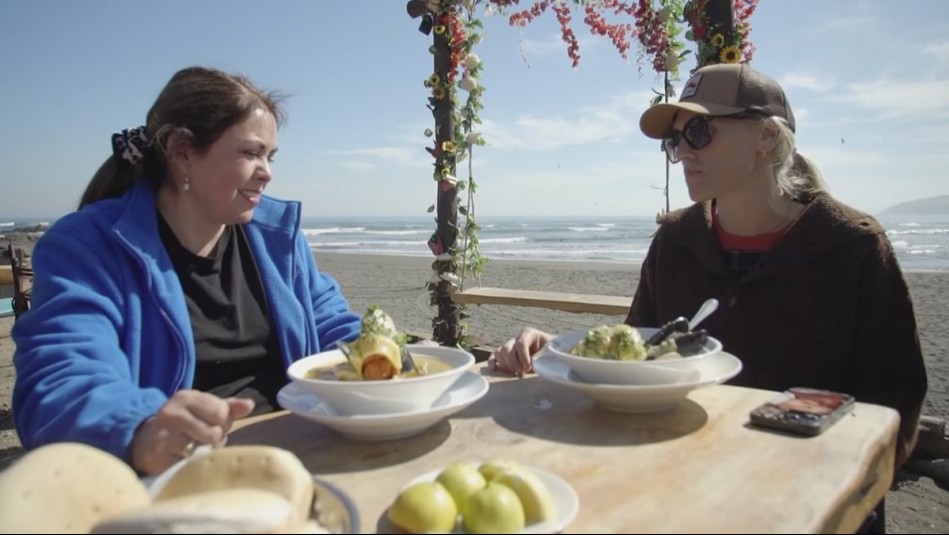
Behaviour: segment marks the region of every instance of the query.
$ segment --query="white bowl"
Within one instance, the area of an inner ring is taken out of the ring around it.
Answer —
[[[370,381],[306,378],[306,372],[314,368],[330,366],[346,362],[345,356],[338,350],[332,350],[305,357],[293,363],[287,370],[288,377],[297,385],[313,393],[341,414],[356,415],[367,415],[390,414],[417,411],[427,409],[455,383],[476,361],[471,353],[455,348],[439,346],[411,345],[406,346],[417,362],[422,359],[427,358],[447,364],[449,369],[417,377]]]
[[[462,374],[460,378],[441,396],[428,409],[412,412],[370,415],[343,415],[327,405],[316,395],[293,383],[284,386],[278,393],[278,401],[282,407],[293,413],[326,426],[347,437],[358,440],[374,441],[395,440],[419,434],[449,416],[466,408],[483,397],[489,389],[489,384],[485,378],[472,370]]]
[[[742,362],[737,358],[723,350],[701,360],[696,366],[698,377],[692,381],[661,385],[630,385],[594,384],[582,381],[566,362],[548,354],[534,361],[534,369],[538,376],[548,381],[573,389],[587,396],[604,409],[627,413],[649,413],[667,410],[674,407],[687,397],[690,392],[696,389],[723,383],[735,376],[742,370]]]
[[[699,376],[698,365],[703,359],[721,352],[723,344],[710,336],[702,352],[696,355],[679,358],[646,361],[624,360],[615,360],[575,356],[569,352],[584,338],[588,331],[574,331],[551,338],[543,353],[566,363],[582,381],[594,384],[629,385],[663,385],[692,382]],[[659,329],[636,327],[644,341]]]

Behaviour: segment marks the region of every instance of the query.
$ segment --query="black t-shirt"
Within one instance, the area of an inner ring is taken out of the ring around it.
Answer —
[[[286,381],[280,350],[272,331],[266,299],[253,256],[240,226],[227,226],[210,257],[199,257],[182,246],[163,217],[158,214],[160,235],[183,288],[193,333],[196,356],[196,365],[193,388],[220,396],[250,398],[256,402],[254,413],[268,412],[278,408],[276,394]]]

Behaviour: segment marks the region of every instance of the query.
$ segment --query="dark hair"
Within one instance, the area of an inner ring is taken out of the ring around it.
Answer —
[[[167,165],[166,144],[171,134],[186,137],[192,148],[200,152],[208,149],[228,129],[244,120],[256,109],[264,109],[273,116],[278,126],[284,122],[284,113],[280,105],[284,97],[276,92],[264,92],[257,88],[245,77],[203,67],[189,67],[175,73],[161,92],[147,114],[145,127],[149,143],[141,160],[134,165],[113,154],[99,168],[83,193],[79,207],[107,198],[119,196],[132,187],[136,177],[142,177],[158,189],[167,178]]]

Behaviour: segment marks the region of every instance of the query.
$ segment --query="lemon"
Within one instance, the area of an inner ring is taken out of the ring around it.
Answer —
[[[555,508],[550,491],[542,480],[533,473],[523,469],[513,468],[500,473],[492,480],[510,488],[516,493],[523,506],[526,523],[541,522],[553,517],[555,513]]]
[[[414,534],[436,532],[447,533],[453,530],[457,520],[458,508],[448,490],[440,483],[433,481],[415,483],[401,492],[388,510],[388,519],[402,529]]]
[[[472,534],[493,533],[515,533],[521,531],[525,525],[525,519],[523,507],[516,493],[508,487],[496,482],[488,482],[486,486],[476,491],[469,496],[462,510],[462,518],[465,531]]]
[[[509,459],[499,458],[485,460],[478,468],[479,472],[483,475],[486,481],[490,482],[494,477],[503,472],[512,469],[519,468],[520,466],[517,462]]]
[[[487,483],[484,477],[473,464],[461,462],[456,462],[451,464],[441,471],[435,480],[442,484],[448,491],[451,495],[459,509],[463,507],[468,497],[474,492],[484,487]]]

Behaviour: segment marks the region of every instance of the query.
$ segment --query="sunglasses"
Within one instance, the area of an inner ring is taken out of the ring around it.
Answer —
[[[742,112],[737,114],[714,117],[706,115],[695,115],[684,124],[681,131],[674,131],[667,137],[662,140],[662,147],[665,152],[670,163],[678,163],[680,159],[678,153],[678,147],[684,140],[692,150],[701,150],[710,144],[713,138],[709,122],[717,118],[737,119],[741,120],[748,119],[761,119],[762,115],[751,112]]]

